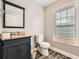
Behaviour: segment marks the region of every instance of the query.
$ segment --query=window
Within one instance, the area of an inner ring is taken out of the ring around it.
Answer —
[[[71,7],[64,9],[56,12],[55,17],[55,28],[56,36],[61,37],[71,38],[75,38],[75,7]]]

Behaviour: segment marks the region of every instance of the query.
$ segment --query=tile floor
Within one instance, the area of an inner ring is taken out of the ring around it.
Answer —
[[[36,54],[36,59],[72,59],[63,55],[53,51],[49,51],[50,55],[49,53],[49,56],[45,57],[43,56],[38,52],[37,56]]]

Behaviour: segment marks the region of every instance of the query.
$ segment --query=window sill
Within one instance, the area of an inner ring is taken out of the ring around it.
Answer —
[[[70,45],[77,46],[76,41],[73,39],[69,39],[60,37],[56,37],[56,39],[54,39],[54,41],[66,44]]]

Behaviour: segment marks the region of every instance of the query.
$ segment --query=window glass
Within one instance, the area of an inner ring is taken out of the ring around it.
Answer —
[[[56,13],[56,19],[59,18],[60,18],[60,12]]]
[[[57,19],[56,21],[56,25],[59,25],[60,23],[60,19]]]
[[[58,12],[57,12],[55,17],[56,19],[55,18],[56,23],[56,27],[54,28],[56,28],[55,32],[56,30],[56,36],[68,37],[73,38],[71,37],[75,37],[75,8],[74,7],[70,7],[70,8],[65,9]]]
[[[64,11],[61,11],[61,18],[66,17],[66,10],[62,10]]]
[[[68,17],[67,19],[67,23],[70,24],[75,24],[75,18],[73,17]]]
[[[61,24],[66,24],[66,18],[62,18],[61,20]]]
[[[75,8],[69,8],[67,11],[68,15],[66,16],[74,16],[75,14]]]
[[[72,23],[72,17],[68,17],[67,20],[68,25],[70,23]]]

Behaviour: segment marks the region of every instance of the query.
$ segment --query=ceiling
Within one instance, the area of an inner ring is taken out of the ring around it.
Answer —
[[[33,0],[33,1],[42,6],[45,7],[57,1],[58,0]]]

